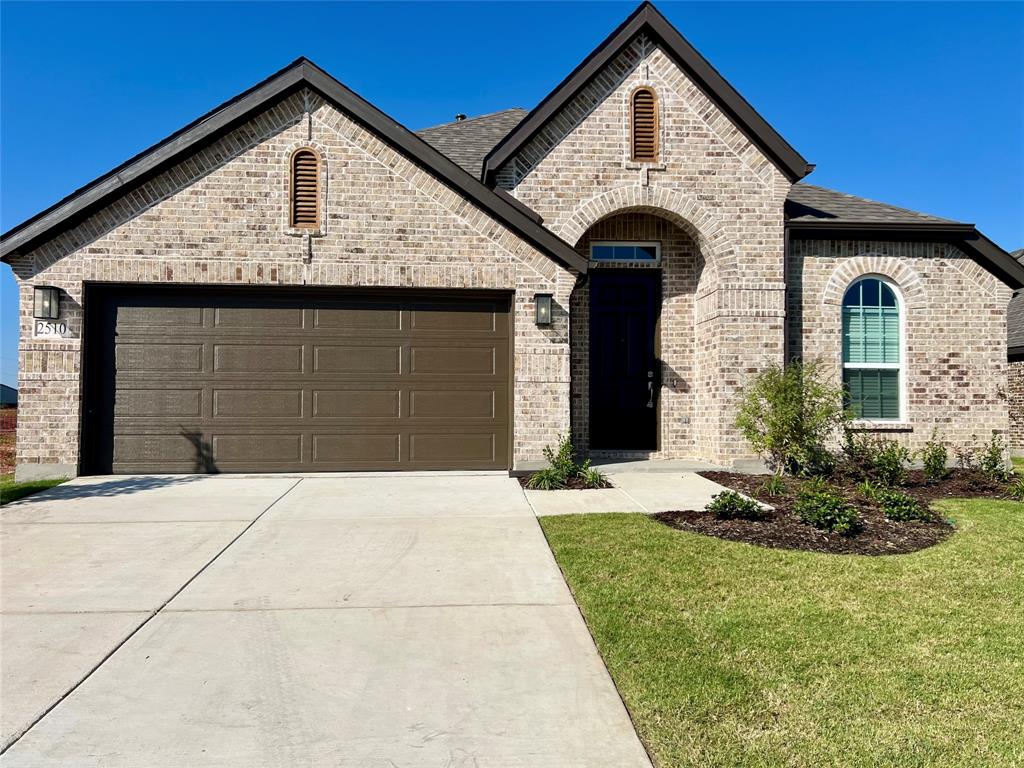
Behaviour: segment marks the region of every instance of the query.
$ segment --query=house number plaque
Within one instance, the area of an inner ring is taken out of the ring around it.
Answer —
[[[34,320],[33,333],[33,338],[70,338],[70,333],[67,321],[38,320]]]

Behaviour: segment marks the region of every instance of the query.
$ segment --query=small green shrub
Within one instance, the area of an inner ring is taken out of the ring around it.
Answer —
[[[979,467],[983,473],[994,481],[1002,483],[1009,482],[1012,475],[1011,471],[1007,468],[1005,455],[1007,447],[1001,436],[993,431],[990,441],[986,444],[981,453],[979,463]]]
[[[884,515],[890,519],[898,522],[917,521],[930,521],[936,518],[927,506],[911,496],[902,492],[890,489],[886,489],[881,492],[876,499]]]
[[[727,519],[760,520],[766,516],[765,510],[755,501],[732,490],[727,490],[713,496],[712,501],[705,507],[705,511],[711,512],[719,519]]]
[[[850,535],[860,531],[862,524],[856,510],[831,488],[805,487],[800,492],[793,509],[801,520],[815,527],[844,535]]]
[[[1024,478],[1018,477],[1009,485],[1007,492],[1010,498],[1015,499],[1013,500],[1024,502]]]
[[[843,402],[843,389],[825,380],[824,369],[817,363],[795,361],[783,367],[774,365],[757,374],[744,388],[735,425],[772,470],[807,475],[828,471],[833,459],[825,446],[836,431],[848,418]]]
[[[566,489],[568,480],[553,468],[545,468],[532,473],[527,480],[527,488],[535,490],[553,490]]]
[[[784,494],[786,489],[785,484],[781,477],[778,475],[774,475],[764,483],[760,488],[761,492],[770,497],[776,497]]]
[[[591,467],[589,459],[581,465],[577,463],[576,454],[569,437],[560,435],[556,450],[547,445],[542,452],[550,467],[532,473],[527,481],[527,488],[534,490],[555,490],[568,488],[572,480],[577,479],[585,488],[604,488],[610,485],[604,475],[598,470]]]
[[[912,458],[908,449],[897,442],[868,434],[858,434],[848,429],[844,433],[842,448],[846,463],[855,475],[862,478],[874,480],[884,485],[901,485],[907,480],[907,466]]]
[[[866,479],[857,484],[857,491],[869,501],[875,501],[883,489],[882,487],[868,479]]]
[[[926,481],[932,483],[939,482],[948,475],[948,451],[946,445],[941,439],[936,428],[930,438],[921,449],[919,453],[923,466],[923,470]]]
[[[977,445],[977,436],[972,434],[970,443],[953,448],[959,467],[965,470],[970,471],[979,469],[981,450]]]
[[[878,451],[874,459],[874,473],[876,478],[885,485],[892,486],[902,485],[907,480],[907,466],[911,459],[911,454],[906,447],[894,441],[888,440],[882,440]]]
[[[588,488],[606,488],[611,486],[605,475],[595,468],[590,465],[590,460],[588,459],[579,467],[577,475]]]

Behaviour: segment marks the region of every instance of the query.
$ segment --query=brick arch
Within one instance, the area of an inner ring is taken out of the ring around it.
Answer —
[[[905,262],[897,258],[868,252],[840,261],[833,270],[826,284],[822,297],[823,304],[840,306],[846,290],[853,281],[863,276],[872,274],[887,277],[898,287],[908,308],[923,307],[926,301],[924,284],[917,272]]]
[[[720,275],[731,272],[735,265],[736,254],[720,222],[692,196],[676,190],[635,185],[610,189],[593,197],[582,204],[569,216],[554,228],[556,233],[568,243],[576,245],[587,231],[596,223],[611,216],[631,211],[647,212],[662,216],[694,237],[709,266],[717,269]]]

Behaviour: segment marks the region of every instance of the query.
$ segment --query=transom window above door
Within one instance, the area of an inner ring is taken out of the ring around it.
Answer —
[[[590,257],[592,261],[601,262],[627,263],[651,265],[655,266],[659,264],[661,259],[660,242],[627,242],[595,242],[591,244]]]

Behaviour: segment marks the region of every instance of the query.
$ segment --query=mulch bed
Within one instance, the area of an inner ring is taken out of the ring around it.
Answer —
[[[803,522],[792,511],[802,481],[784,477],[786,492],[772,498],[760,490],[771,475],[753,475],[724,472],[700,472],[703,477],[775,507],[774,511],[760,521],[720,520],[711,513],[700,511],[674,511],[657,514],[653,517],[670,527],[771,548],[804,550],[840,554],[883,555],[908,553],[929,547],[946,539],[955,530],[949,522],[895,522],[888,519],[856,490],[854,478],[839,476],[830,478],[830,483],[859,513],[864,526],[858,533],[846,536],[821,530]],[[921,471],[911,471],[906,484],[900,490],[926,503],[949,498],[995,498],[1003,493],[1003,488],[978,472],[953,470],[947,478],[936,484],[926,484]]]

